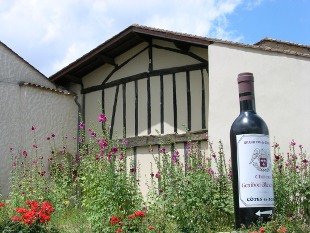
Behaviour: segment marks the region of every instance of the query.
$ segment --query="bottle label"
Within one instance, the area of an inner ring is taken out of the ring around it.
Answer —
[[[272,163],[270,155],[270,151],[269,136],[261,134],[245,134],[236,136],[237,142],[238,183],[239,193],[239,208],[254,207],[274,207],[274,197],[272,175]]]

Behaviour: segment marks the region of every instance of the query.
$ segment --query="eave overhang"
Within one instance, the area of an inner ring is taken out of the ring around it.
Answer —
[[[149,43],[153,39],[159,39],[172,42],[180,49],[187,49],[193,45],[201,47],[206,47],[212,43],[212,40],[204,37],[200,37],[187,34],[173,32],[137,25],[132,25],[97,47],[62,69],[50,77],[50,80],[58,85],[64,85],[69,82],[82,83],[81,79],[86,75],[103,65],[108,64],[116,66],[114,59],[118,56],[139,44],[145,42]]]

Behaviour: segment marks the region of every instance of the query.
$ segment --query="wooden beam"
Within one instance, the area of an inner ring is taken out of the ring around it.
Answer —
[[[163,75],[160,75],[160,120],[161,130],[161,134],[164,134],[164,88]]]
[[[142,147],[158,145],[162,144],[181,143],[185,143],[189,141],[193,142],[206,141],[208,140],[206,136],[207,132],[206,128],[205,130],[194,131],[183,134],[177,134],[157,135],[153,135],[141,136],[131,137],[127,138],[128,142],[129,143],[125,146],[128,148]],[[121,141],[123,139],[120,139],[120,143]]]
[[[102,107],[102,113],[105,114],[105,91],[103,88],[102,93],[102,103],[101,101]]]
[[[110,138],[111,140],[113,136],[113,132],[115,120],[116,109],[118,100],[119,86],[116,87],[114,102],[113,107],[113,109],[111,122],[110,133]]]
[[[202,119],[202,129],[205,129],[206,127],[206,116],[205,101],[205,85],[204,78],[203,69],[201,69],[201,78],[202,94],[202,107],[201,105],[202,113],[201,111],[202,117],[201,115]]]
[[[188,52],[190,49],[191,45],[188,43],[181,42],[177,41],[174,41],[174,45],[178,48],[185,52]]]
[[[190,74],[188,70],[186,73],[186,80],[187,96],[187,130],[191,131],[191,96],[190,79]]]
[[[78,84],[82,84],[82,79],[72,75],[67,74],[63,77],[66,79],[70,81],[71,82]]]
[[[124,84],[122,84],[122,93],[123,109],[123,127],[124,131],[123,133],[123,137],[126,137],[126,83]]]
[[[177,93],[176,84],[176,77],[174,72],[173,77],[173,108],[174,124],[174,132],[177,133],[177,125],[178,127],[177,120],[177,98],[176,91]]]
[[[207,69],[207,64],[203,63],[200,63],[196,64],[177,67],[173,67],[164,69],[161,69],[155,70],[151,72],[145,72],[126,77],[107,83],[105,83],[98,85],[86,88],[81,90],[81,94],[85,94],[100,90],[107,88],[113,87],[121,84],[130,82],[142,79],[149,77],[153,77],[163,75],[169,75],[174,73],[178,73],[197,70],[203,69]]]
[[[151,72],[153,71],[153,52],[152,43],[152,39],[149,43],[149,45],[150,45],[148,50],[149,60],[149,64],[148,71]]]
[[[98,57],[99,60],[103,62],[107,63],[114,66],[117,66],[117,64],[116,64],[114,59],[102,54],[99,54]]]
[[[138,121],[139,123],[138,115],[139,117],[138,110],[138,82],[136,79],[134,83],[135,85],[135,136],[138,136]]]
[[[147,120],[148,134],[151,134],[151,92],[150,81],[150,77],[148,77],[147,80]]]
[[[102,83],[102,85],[103,85],[108,82],[108,81],[116,71],[117,71],[126,65],[132,60],[143,52],[147,49],[148,49],[149,46],[146,47],[138,52],[128,59],[121,64],[116,66],[115,67],[104,80]]]
[[[208,64],[208,61],[205,59],[191,52],[178,49],[156,45],[152,45],[154,48],[161,49],[177,53],[189,56],[201,62]]]

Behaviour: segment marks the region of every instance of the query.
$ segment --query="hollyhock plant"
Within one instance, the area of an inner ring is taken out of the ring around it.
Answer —
[[[98,121],[101,122],[106,122],[107,119],[105,115],[104,114],[100,114],[98,118]]]

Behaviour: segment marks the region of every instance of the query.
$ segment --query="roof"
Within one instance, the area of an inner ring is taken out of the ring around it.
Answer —
[[[68,90],[58,88],[58,89],[51,88],[37,84],[25,82],[19,82],[19,86],[29,86],[41,89],[50,91],[66,95],[69,95],[76,96],[76,94],[72,92],[66,91]]]
[[[274,39],[266,37],[267,38],[265,38],[254,44],[255,45],[257,45],[261,47],[268,48],[276,49],[288,52],[296,52],[305,55],[310,55],[310,46],[286,41]]]
[[[252,48],[261,50],[277,52],[300,56],[310,57],[310,53],[297,52],[293,50],[285,50],[278,48],[273,48],[269,46],[264,46],[258,42],[257,44],[252,45],[229,41],[205,37],[159,29],[134,24],[130,26],[102,44],[95,48],[50,77],[51,80],[59,85],[63,85],[67,82],[81,83],[81,78],[101,66],[108,63],[114,65],[114,58],[115,58],[126,51],[142,42],[147,42],[151,40],[151,38],[156,38],[173,42],[177,44],[181,48],[185,48],[191,45],[206,47],[211,44],[218,43],[230,45],[247,48]]]

